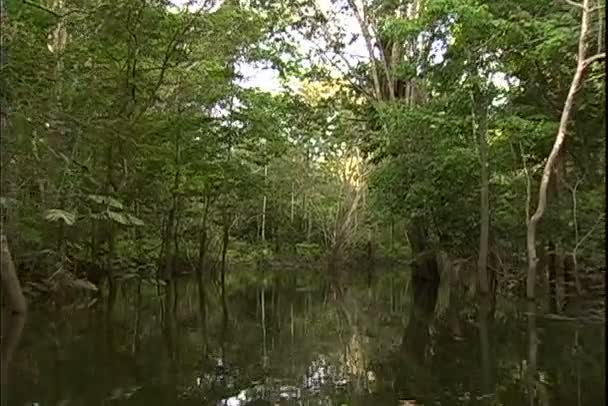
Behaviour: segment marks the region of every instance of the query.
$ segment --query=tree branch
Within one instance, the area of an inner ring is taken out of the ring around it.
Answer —
[[[31,6],[45,12],[54,16],[58,18],[61,18],[65,16],[56,12],[38,3],[36,3],[30,0],[22,0],[24,4]]]
[[[576,245],[574,250],[578,250],[578,249],[587,238],[591,236],[593,232],[596,228],[601,222],[604,218],[604,213],[602,213],[591,228],[580,240]]]
[[[604,52],[592,56],[588,58],[583,61],[583,67],[585,68],[596,61],[601,59],[605,59],[606,55],[606,53]]]
[[[564,0],[566,3],[570,5],[575,7],[580,8],[587,12],[592,12],[600,10],[606,7],[604,5],[600,5],[592,8],[588,7],[583,4],[570,0]]]
[[[61,19],[66,17],[72,14],[81,13],[86,14],[84,10],[78,9],[73,9],[61,14],[47,7],[35,2],[31,0],[22,0],[23,4],[27,5],[50,14],[55,17]],[[95,7],[92,11],[98,10],[105,5],[101,5],[97,7]]]
[[[348,3],[351,8],[358,23],[365,41],[367,50],[369,55],[370,68],[375,90],[375,94],[378,101],[382,101],[382,95],[378,72],[376,64],[376,59],[374,53],[374,44],[373,46],[371,35],[363,15],[358,9],[354,1],[355,0],[348,0]]]
[[[578,46],[576,71],[573,77],[567,97],[564,104],[556,137],[552,148],[544,167],[539,189],[537,206],[535,211],[527,225],[527,244],[528,268],[526,294],[528,299],[534,299],[534,288],[538,259],[536,251],[536,229],[537,225],[543,216],[547,206],[547,194],[550,178],[555,164],[561,152],[567,135],[568,125],[573,108],[578,89],[583,80],[584,71],[586,66],[585,62],[589,60],[592,61],[599,59],[602,54],[598,54],[590,58],[586,58],[587,44],[586,40],[589,30],[589,0],[584,0],[583,5]]]
[[[583,4],[575,2],[576,1],[569,0],[565,0],[566,3],[572,6],[577,7],[583,9],[585,9],[584,8]]]

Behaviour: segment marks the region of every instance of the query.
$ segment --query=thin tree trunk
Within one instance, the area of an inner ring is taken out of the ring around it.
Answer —
[[[577,250],[579,245],[579,232],[578,221],[577,202],[577,198],[576,194],[580,181],[574,185],[574,187],[570,188],[572,196],[572,214],[573,218],[574,238],[574,243],[575,245],[572,251],[573,272],[575,281],[576,292],[579,297],[582,293],[582,289],[578,272]]]
[[[479,253],[477,268],[478,268],[478,281],[480,293],[485,294],[489,293],[488,274],[489,231],[489,186],[488,163],[487,122],[488,107],[485,98],[481,97],[481,100],[476,100],[471,93],[473,126],[473,130],[478,139],[479,149],[481,193],[480,194],[480,230]],[[480,106],[481,114],[477,118],[475,112],[477,102]]]
[[[394,239],[395,223],[394,219],[391,215],[390,224],[390,233],[389,246],[391,253],[393,252],[394,248]]]
[[[310,242],[312,235],[312,217],[309,211],[308,213],[307,211],[306,216],[307,220],[306,225],[306,241],[309,242]]]
[[[292,182],[291,198],[290,215],[290,223],[293,223],[294,219],[295,209],[295,183]]]
[[[207,196],[203,214],[203,218],[201,227],[199,245],[199,256],[198,260],[197,269],[198,277],[201,278],[204,268],[204,264],[207,247],[207,224],[209,209],[211,202]]]
[[[176,241],[177,237],[177,222],[179,199],[180,161],[180,135],[178,131],[175,142],[174,161],[175,168],[174,181],[172,193],[172,204],[170,209],[166,228],[165,232],[166,250],[164,262],[164,278],[168,280],[172,278],[173,273],[175,272],[176,256],[177,252],[176,251],[177,245]],[[173,245],[173,249],[169,248]]]
[[[224,214],[223,235],[222,241],[221,264],[221,283],[222,289],[224,289],[225,281],[226,258],[229,241],[229,230],[230,226],[228,222],[227,214]]]
[[[178,201],[178,206],[176,210],[176,217],[174,230],[173,235],[173,247],[174,252],[172,264],[172,269],[176,270],[178,262],[178,258],[180,258],[179,232],[181,221],[181,215]],[[187,271],[187,269],[182,269],[181,272]]]
[[[266,193],[264,193],[263,200],[262,208],[261,227],[261,238],[262,242],[266,242],[266,216],[267,198]],[[267,173],[268,175],[268,168],[266,164],[264,167],[264,177],[266,183]]]
[[[109,298],[111,298],[115,291],[115,284],[112,266],[112,260],[114,252],[114,224],[111,218],[108,222],[109,233],[108,244],[108,251],[105,260],[105,271],[108,277],[108,282],[110,293]],[[106,155],[107,163],[106,174],[105,195],[109,197],[113,183],[113,159],[114,155],[113,144],[111,141],[107,148]]]
[[[569,91],[562,112],[558,132],[551,151],[544,167],[542,178],[540,183],[537,208],[531,218],[527,219],[527,245],[528,267],[526,286],[526,295],[529,300],[535,298],[535,286],[537,266],[538,261],[536,249],[536,229],[539,222],[544,214],[547,204],[547,191],[552,172],[565,140],[568,125],[574,104],[576,94],[580,87],[585,69],[594,61],[605,57],[605,53],[596,55],[586,59],[587,43],[586,41],[589,31],[590,0],[583,0],[582,6],[581,29],[579,39],[576,71],[573,77]]]
[[[141,276],[137,282],[136,300],[135,309],[135,316],[133,338],[131,351],[133,356],[137,356],[140,345],[141,316],[142,287],[142,281]]]
[[[1,278],[1,286],[4,293],[9,310],[15,314],[25,314],[27,310],[27,305],[12,259],[6,237],[2,234],[0,238],[1,250],[1,270],[0,274]]]

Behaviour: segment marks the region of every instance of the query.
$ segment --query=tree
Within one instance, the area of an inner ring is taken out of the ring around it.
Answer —
[[[576,69],[570,87],[561,115],[558,131],[553,146],[545,164],[539,190],[537,208],[530,218],[528,205],[527,210],[526,220],[527,228],[527,244],[528,266],[526,289],[526,297],[533,300],[538,260],[536,249],[536,228],[544,213],[547,203],[547,191],[552,173],[557,160],[561,153],[566,136],[567,129],[577,92],[583,79],[583,74],[590,64],[605,57],[605,53],[599,53],[587,58],[587,51],[588,47],[587,40],[590,28],[590,16],[592,12],[589,0],[585,0],[577,7],[582,9]]]

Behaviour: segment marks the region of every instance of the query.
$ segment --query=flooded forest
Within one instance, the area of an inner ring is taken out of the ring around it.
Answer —
[[[605,0],[0,0],[1,6],[1,326],[1,406],[152,405],[264,406],[300,405],[347,406],[466,405],[605,406],[606,190]]]

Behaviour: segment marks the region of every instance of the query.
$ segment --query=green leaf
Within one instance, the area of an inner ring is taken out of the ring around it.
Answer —
[[[74,213],[59,209],[48,209],[45,214],[45,219],[49,221],[53,221],[53,222],[61,220],[68,225],[73,225],[76,220],[76,214]]]

